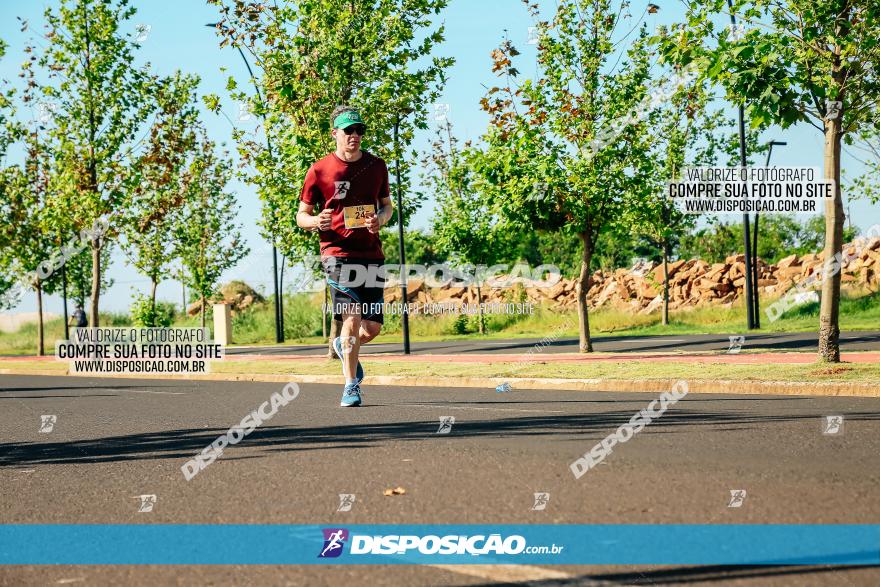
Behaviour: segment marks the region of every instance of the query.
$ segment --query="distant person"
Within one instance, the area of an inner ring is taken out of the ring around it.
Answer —
[[[381,158],[361,150],[361,141],[366,131],[366,125],[359,112],[350,107],[338,106],[331,115],[331,131],[336,147],[334,151],[312,165],[306,174],[296,219],[300,228],[319,231],[321,260],[331,291],[334,319],[343,321],[340,336],[334,339],[333,348],[342,361],[342,370],[346,381],[340,405],[344,407],[360,406],[362,402],[360,384],[363,378],[363,370],[358,359],[360,347],[379,335],[383,322],[384,287],[381,278],[375,283],[358,283],[350,281],[345,276],[369,273],[369,267],[383,265],[384,256],[378,230],[391,219],[393,208],[390,196],[387,165]],[[313,213],[317,205],[322,209],[317,216]]]
[[[71,316],[69,321],[69,325],[79,328],[88,327],[88,322],[86,314],[80,304],[77,304]]]

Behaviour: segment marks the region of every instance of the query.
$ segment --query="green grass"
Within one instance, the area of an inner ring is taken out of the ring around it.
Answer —
[[[368,356],[361,357],[366,373],[379,373],[383,375],[464,377],[553,378],[591,378],[627,380],[634,379],[667,379],[676,378],[717,379],[743,381],[818,381],[880,383],[880,364],[744,364],[702,362],[697,365],[687,362],[636,361],[632,360],[612,361],[547,362],[532,354],[534,360],[523,362],[490,361],[475,363],[424,361],[402,361],[373,359]],[[290,361],[229,361],[213,363],[211,369],[213,373],[262,374],[334,375],[339,372],[339,361],[318,359]]]
[[[0,332],[0,354],[11,354],[15,355],[36,354],[38,335],[38,326],[35,322],[23,325],[18,331],[12,333]],[[60,317],[55,319],[44,321],[44,347],[46,354],[54,354],[55,341],[64,339],[64,319]],[[130,324],[129,318],[126,314],[118,313],[100,313],[101,325],[110,326],[126,326]]]
[[[659,314],[643,315],[612,308],[603,308],[590,312],[589,318],[592,335],[625,336],[700,334],[726,334],[747,333],[745,302],[741,300],[728,307],[709,306],[670,311],[670,324],[663,326]],[[578,337],[576,312],[559,313],[548,308],[537,308],[534,314],[511,322],[502,330],[492,330],[484,339],[551,336]],[[880,292],[845,292],[842,296],[840,310],[840,330],[873,330],[880,327]],[[819,303],[807,303],[786,312],[777,320],[771,322],[764,311],[776,299],[761,299],[761,326],[763,332],[808,332],[818,330]],[[380,342],[392,342],[402,340],[400,333],[393,329],[384,329]],[[441,340],[478,338],[478,335],[455,336],[439,332],[435,338]]]
[[[805,386],[817,382],[854,382],[880,385],[880,364],[763,364],[732,364],[717,362],[702,362],[696,365],[690,362],[656,361],[643,360],[555,362],[542,361],[537,353],[528,362],[492,361],[473,363],[460,363],[420,360],[375,359],[368,356],[361,358],[367,374],[376,373],[391,376],[489,377],[507,379],[534,377],[541,378],[640,380],[697,379],[708,380],[807,382]],[[211,372],[219,374],[241,374],[335,375],[339,373],[339,362],[323,359],[303,360],[229,360],[211,363]],[[58,361],[18,360],[0,360],[0,369],[65,373],[68,364]]]
[[[477,335],[477,316],[433,315],[410,315],[411,340],[432,341],[515,338],[574,337],[578,335],[576,311],[559,312],[546,307],[535,306],[532,315],[486,315],[488,334]],[[662,326],[658,314],[641,315],[619,309],[605,308],[590,312],[591,333],[596,336],[609,335],[622,336],[747,333],[744,302],[740,301],[727,308],[712,306],[670,311],[670,325]],[[320,294],[284,297],[285,343],[321,344]],[[233,335],[236,344],[273,345],[275,338],[273,305],[271,301],[252,307],[233,317]],[[845,292],[841,300],[840,325],[842,330],[871,330],[880,327],[880,292]],[[807,303],[788,311],[772,323],[763,311],[775,300],[762,298],[761,332],[808,332],[818,330],[819,303]],[[36,350],[37,327],[30,323],[14,333],[0,333],[0,354],[34,354]],[[385,319],[385,327],[376,342],[398,342],[402,340],[401,316],[389,314]],[[46,323],[46,349],[49,354],[53,352],[55,340],[61,338],[64,329],[61,318]],[[129,325],[128,317],[123,314],[102,314],[102,325]],[[174,326],[199,326],[199,317],[179,317]],[[212,328],[212,320],[209,312],[206,323]]]

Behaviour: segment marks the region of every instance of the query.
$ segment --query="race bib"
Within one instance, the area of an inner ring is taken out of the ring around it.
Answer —
[[[344,213],[345,228],[350,229],[366,227],[366,216],[375,212],[375,206],[371,204],[368,205],[361,205],[345,207],[343,211]]]

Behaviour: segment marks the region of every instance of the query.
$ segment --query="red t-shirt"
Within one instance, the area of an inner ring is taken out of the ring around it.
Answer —
[[[385,259],[379,235],[370,233],[366,227],[345,228],[344,209],[353,206],[371,204],[375,207],[374,211],[378,213],[380,200],[389,197],[389,183],[387,166],[383,160],[363,150],[361,158],[353,162],[345,162],[332,152],[311,166],[307,172],[301,196],[303,202],[332,210],[331,229],[326,231],[319,231],[321,257],[353,257],[371,259]]]

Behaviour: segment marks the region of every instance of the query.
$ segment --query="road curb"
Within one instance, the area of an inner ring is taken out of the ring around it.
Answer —
[[[668,389],[680,379],[635,379],[629,380],[607,379],[528,378],[476,377],[399,376],[367,376],[363,385],[430,387],[459,387],[493,389],[502,383],[508,382],[514,391],[518,389],[573,391],[614,392],[647,392],[654,393]],[[687,379],[689,393],[761,395],[880,397],[880,384],[853,382],[814,382],[713,380]],[[0,369],[0,374],[63,376],[140,379],[205,380],[213,381],[298,382],[342,385],[345,379],[340,375],[254,374],[211,373],[194,375],[130,374],[74,374],[21,369]]]

